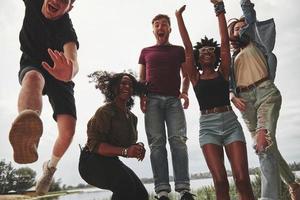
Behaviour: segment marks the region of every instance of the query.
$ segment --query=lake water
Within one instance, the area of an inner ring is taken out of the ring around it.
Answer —
[[[43,197],[43,200],[99,200],[110,199],[112,193],[110,191],[98,189],[99,188],[88,188],[90,189],[79,190],[82,192],[57,197],[53,198],[49,198],[45,199]],[[190,181],[191,187],[192,190],[196,190],[202,187],[207,186],[213,185],[213,180],[210,178],[206,179],[202,179],[192,180]],[[150,184],[145,184],[146,188],[150,195],[150,193],[154,193],[154,184],[152,183]],[[300,177],[300,171],[296,171],[295,174],[296,172],[297,177]],[[174,188],[174,182],[171,182],[172,192]],[[229,176],[229,181],[232,182],[234,178],[230,177]],[[251,179],[255,176],[251,175]]]
[[[110,199],[112,193],[110,191],[98,189],[99,188],[90,188],[88,189],[80,190],[81,192],[79,193],[71,194],[57,197],[53,198],[47,198],[47,200],[97,200]],[[213,184],[213,183],[212,179],[208,178],[209,179],[203,179],[191,180],[191,187],[192,189],[196,189],[200,188],[204,186],[208,186]],[[146,188],[149,193],[154,193],[154,184],[152,183],[148,184],[144,184]],[[174,190],[174,182],[169,183],[171,184],[172,190]],[[231,180],[232,182],[232,178],[228,178]]]

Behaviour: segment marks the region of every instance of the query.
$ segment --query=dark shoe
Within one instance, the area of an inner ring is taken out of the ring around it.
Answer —
[[[171,200],[166,196],[160,196],[162,197],[155,196],[156,199],[161,200]]]
[[[180,199],[181,200],[196,200],[193,198],[197,196],[189,192],[185,192]]]
[[[39,116],[36,111],[30,110],[23,110],[18,116],[13,123],[11,129],[9,133],[9,139],[14,151],[14,159],[16,163],[23,164],[35,162],[38,158],[38,154],[37,151],[39,140],[41,136],[43,131],[43,127],[42,122]]]

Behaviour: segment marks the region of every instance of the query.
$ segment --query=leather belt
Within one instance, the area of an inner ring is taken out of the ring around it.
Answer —
[[[247,86],[243,86],[239,87],[236,88],[237,93],[244,92],[251,90],[254,88],[255,88],[260,84],[265,81],[269,79],[270,78],[266,77],[264,78],[263,78],[255,82],[254,83]]]
[[[232,110],[232,107],[229,105],[225,105],[227,106],[215,107],[210,109],[202,110],[201,109],[201,114],[204,115],[212,113],[220,113],[230,111]]]

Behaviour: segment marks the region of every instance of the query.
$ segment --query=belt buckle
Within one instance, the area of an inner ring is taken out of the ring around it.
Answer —
[[[250,85],[249,85],[247,89],[250,90],[254,89],[256,86],[256,84],[254,83]]]
[[[237,86],[236,91],[238,95],[241,91],[241,88],[239,87],[238,88]]]

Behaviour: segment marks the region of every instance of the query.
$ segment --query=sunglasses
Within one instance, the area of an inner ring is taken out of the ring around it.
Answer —
[[[215,51],[215,47],[203,47],[199,49],[199,53],[213,53]]]

